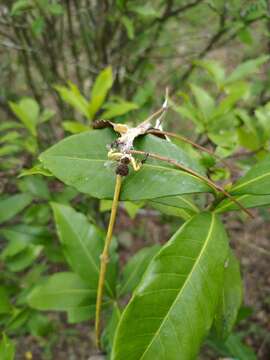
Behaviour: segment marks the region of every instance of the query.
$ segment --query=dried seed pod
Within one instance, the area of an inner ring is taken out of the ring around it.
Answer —
[[[123,176],[127,176],[129,172],[129,169],[127,164],[120,163],[117,167],[116,170],[116,174],[119,175]]]
[[[130,162],[130,158],[127,156],[125,156],[121,158],[121,161],[120,159],[121,164],[126,164],[127,166]]]
[[[112,128],[113,126],[111,122],[106,120],[104,120],[98,119],[100,120],[95,120],[92,125],[93,129],[101,129],[105,128],[110,127]]]

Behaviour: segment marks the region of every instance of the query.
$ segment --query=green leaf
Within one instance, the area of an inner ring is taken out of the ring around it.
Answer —
[[[179,360],[179,350],[183,359],[191,359],[195,358],[201,344],[210,329],[215,313],[223,283],[224,271],[224,266],[228,257],[228,240],[223,226],[219,219],[213,214],[203,213],[195,216],[181,227],[153,259],[150,264],[121,318],[117,331],[112,354],[112,359],[149,360],[154,358],[158,355],[164,359]]]
[[[94,291],[97,287],[99,274],[100,255],[102,252],[104,242],[105,234],[96,227],[88,222],[85,216],[68,206],[55,203],[52,203],[55,221],[60,241],[63,246],[63,251],[66,258],[73,271],[79,275]],[[105,285],[108,293],[113,297],[114,291],[114,283],[116,276],[115,264],[110,262]]]
[[[255,195],[245,194],[243,195],[235,196],[234,198],[246,208],[253,208],[264,207],[270,205],[270,195]],[[215,210],[216,213],[221,213],[235,210],[239,211],[239,206],[229,199],[225,199],[220,203],[219,203]]]
[[[18,272],[24,270],[30,266],[37,258],[40,254],[43,248],[42,246],[28,245],[28,246],[17,254],[11,257],[8,257],[6,252],[5,255],[5,263],[9,270],[13,272]]]
[[[114,304],[111,312],[110,315],[109,321],[106,321],[106,326],[104,331],[103,332],[101,342],[102,342],[102,346],[106,351],[106,352],[110,354],[112,349],[113,343],[114,338],[117,326],[119,322],[121,314],[120,310],[117,304]]]
[[[7,290],[4,286],[0,286],[0,314],[6,314],[11,312],[12,308],[9,298],[9,296]]]
[[[113,82],[113,78],[112,69],[109,65],[109,67],[105,68],[98,76],[93,86],[91,93],[91,100],[88,106],[90,119],[92,119],[98,110],[100,109],[104,102],[109,91],[112,86]]]
[[[121,19],[121,21],[125,28],[129,39],[132,40],[134,39],[134,26],[133,22],[130,18],[126,16],[122,16]]]
[[[211,117],[212,113],[215,108],[215,102],[213,98],[202,88],[196,85],[192,84],[190,86],[193,94],[195,98],[197,104],[200,110],[204,117],[205,122],[209,122],[209,117]]]
[[[241,276],[239,263],[237,259],[231,249],[228,261],[226,264],[224,275],[224,282],[222,292],[219,303],[216,315],[215,316],[214,329],[219,338],[224,339],[228,337],[232,330],[236,322],[237,318],[238,312],[242,303],[243,297],[242,281]]]
[[[32,8],[32,0],[17,0],[19,1],[14,1],[16,2],[12,5],[11,12],[11,16],[15,16],[20,15],[23,11],[28,10]]]
[[[18,186],[19,188],[22,192],[27,192],[32,195],[39,198],[48,200],[50,198],[50,194],[49,189],[47,183],[42,177],[36,176],[30,176],[19,180]]]
[[[15,347],[12,341],[3,333],[3,335],[2,339],[0,343],[0,356],[1,360],[13,360],[15,355]]]
[[[189,219],[194,215],[199,212],[199,210],[192,202],[188,195],[180,195],[176,196],[170,197],[165,197],[154,199],[148,203],[153,207],[153,208],[169,216],[174,216],[184,218],[182,219],[187,220]]]
[[[133,292],[136,287],[141,279],[144,273],[146,268],[150,261],[153,257],[160,249],[160,245],[153,245],[155,246],[145,248],[136,253],[128,262],[125,266],[120,284],[119,295],[120,296]]]
[[[138,109],[138,105],[134,103],[121,100],[122,101],[120,101],[116,103],[109,103],[105,106],[103,107],[107,109],[106,110],[102,115],[103,118],[106,119],[110,119],[114,118],[118,116],[121,116],[131,111],[131,110],[135,110]]]
[[[2,200],[0,200],[0,223],[2,223],[11,219],[20,212],[31,203],[32,199],[31,195],[24,193],[26,194],[17,194],[9,197]]]
[[[270,155],[268,154],[264,159],[256,164],[242,177],[235,183],[230,192],[232,194],[246,194],[261,195],[265,195],[270,194]]]
[[[73,186],[80,191],[101,199],[112,199],[114,191],[115,181],[115,170],[107,165],[107,145],[112,143],[116,138],[116,134],[109,129],[95,130],[71,136],[60,142],[41,154],[40,159],[45,168],[49,169],[55,176],[67,184]],[[188,193],[211,191],[205,183],[194,176],[179,170],[167,163],[148,159],[139,171],[136,172],[130,169],[130,175],[124,178],[121,194],[121,200],[133,201],[157,198],[157,197],[170,196]],[[168,156],[202,174],[205,172],[197,161],[188,156],[185,152],[175,145],[157,137],[147,135],[135,141],[135,148],[141,150],[154,152],[163,155]]]
[[[71,82],[68,82],[68,87],[60,86],[54,86],[54,87],[57,91],[63,100],[77,110],[87,118],[89,118],[88,106],[88,102],[80,92],[80,91],[76,85]]]
[[[35,287],[28,297],[28,302],[31,307],[40,310],[50,310],[67,311],[70,309],[78,306],[92,304],[95,300],[96,294],[96,290],[90,289],[88,285],[77,275],[71,272],[60,272],[52,275],[41,284]]]
[[[270,59],[268,55],[264,55],[254,59],[246,61],[238,66],[227,78],[226,80],[226,84],[236,81],[241,80],[246,77],[258,71],[259,67]]]
[[[88,131],[89,129],[89,127],[83,124],[76,121],[65,121],[62,123],[64,130],[65,130],[73,134],[76,134],[84,131]]]
[[[40,111],[38,103],[34,100],[30,98],[24,98],[19,101],[19,103],[9,102],[9,105],[11,109],[14,113],[24,125],[30,132],[32,136],[37,136],[37,132],[36,128],[39,120],[39,113]]]
[[[37,175],[37,174],[49,177],[54,175],[50,172],[50,171],[44,168],[42,164],[37,164],[39,165],[34,166],[31,168],[27,169],[23,169],[20,174],[19,177],[27,176],[32,175]]]
[[[223,84],[225,77],[225,73],[224,69],[218,62],[214,61],[207,59],[209,60],[200,60],[194,61],[194,64],[203,68],[207,71],[214,80],[218,86],[219,88]]]
[[[95,311],[96,307],[95,304],[91,304],[93,305],[88,305],[73,307],[68,309],[67,313],[68,317],[68,321],[70,324],[79,323],[91,319],[95,317]]]

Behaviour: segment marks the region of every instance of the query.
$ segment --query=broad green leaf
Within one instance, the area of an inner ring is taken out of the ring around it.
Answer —
[[[135,254],[128,262],[124,268],[122,278],[120,283],[119,296],[121,296],[133,292],[136,287],[141,279],[144,272],[150,261],[153,257],[160,249],[160,245],[155,245],[153,246],[144,248]]]
[[[73,186],[80,191],[101,199],[112,199],[115,185],[115,170],[107,165],[107,145],[112,143],[116,139],[116,135],[109,129],[95,130],[68,137],[41,154],[40,159],[44,167],[48,169],[58,178],[67,184]],[[148,159],[139,171],[136,172],[130,169],[130,175],[123,179],[123,184],[121,194],[121,200],[131,201],[158,198],[156,197],[170,196],[188,193],[211,191],[205,183],[194,176],[179,170],[167,163]],[[135,148],[141,150],[154,152],[164,156],[168,156],[178,161],[182,164],[202,174],[205,172],[197,161],[188,156],[185,152],[175,145],[157,137],[147,135],[135,141]]]
[[[90,118],[91,120],[99,109],[100,109],[104,102],[109,91],[113,84],[113,78],[112,69],[109,65],[109,67],[105,68],[98,76],[93,86],[91,93],[91,100],[88,106],[88,109]]]
[[[258,71],[259,67],[270,59],[268,55],[264,55],[254,59],[246,61],[241,64],[228,76],[226,80],[226,84],[229,83],[240,80]]]
[[[215,317],[214,328],[216,333],[218,337],[222,339],[226,339],[230,334],[237,319],[238,312],[242,303],[243,297],[242,281],[241,276],[239,263],[237,259],[231,249],[228,261],[226,264],[224,275],[224,282],[222,292],[219,303],[217,311]]]
[[[70,82],[68,82],[68,87],[60,86],[55,85],[55,88],[63,100],[64,101],[73,107],[77,110],[87,118],[89,118],[88,106],[88,102],[80,92],[80,91],[76,85]]]
[[[95,226],[89,223],[84,215],[76,211],[70,207],[62,204],[52,203],[53,213],[60,241],[63,246],[63,251],[66,258],[73,271],[79,275],[89,286],[92,289],[96,289],[98,284],[100,260],[100,255],[102,252],[104,242],[105,234]],[[110,262],[105,285],[108,293],[113,297],[114,291],[114,283],[116,276],[115,264]]]
[[[3,333],[2,339],[0,343],[0,359],[3,360],[13,360],[15,355],[15,347],[12,341]]]
[[[35,287],[28,297],[28,302],[31,307],[40,310],[50,310],[67,311],[71,308],[79,306],[93,304],[96,296],[96,290],[90,289],[88,285],[77,275],[71,272],[59,272],[49,277],[41,284]]]
[[[30,204],[32,200],[32,196],[28,194],[24,193],[26,194],[19,194],[13,195],[0,201],[0,223],[2,223],[9,220],[19,213],[26,207]]]
[[[62,123],[64,130],[65,130],[73,134],[74,134],[89,130],[89,127],[79,122],[75,121],[65,121]]]
[[[228,255],[228,242],[224,227],[216,215],[208,213],[203,213],[195,216],[181,227],[169,241],[152,260],[126,309],[121,318],[117,331],[112,354],[112,359],[149,360],[158,356],[163,359],[178,360],[180,352],[183,359],[194,359],[204,338],[209,331],[213,321],[223,283],[224,268]]]
[[[205,122],[208,122],[209,118],[210,116],[211,118],[212,113],[215,108],[215,102],[214,100],[209,93],[208,93],[202,88],[196,85],[192,84],[190,86],[193,94],[195,98],[197,104],[200,110],[204,117]]]
[[[270,195],[256,195],[245,194],[236,196],[234,198],[246,208],[255,208],[269,206],[270,204]],[[215,210],[216,213],[221,213],[229,211],[238,210],[239,210],[239,206],[229,199],[225,199],[220,203],[219,203]]]
[[[31,135],[36,136],[37,132],[36,128],[38,123],[39,117],[39,113],[40,111],[38,103],[34,100],[30,98],[22,98],[18,103],[10,102],[9,103],[10,108],[19,119],[29,131],[30,131]]]
[[[234,195],[242,194],[265,195],[270,194],[270,155],[268,154],[264,159],[256,164],[242,177],[235,183],[230,192]]]
[[[103,107],[107,110],[101,116],[105,119],[110,119],[114,118],[118,116],[121,116],[131,111],[131,110],[135,110],[138,109],[138,105],[134,103],[125,101],[119,101],[121,102],[114,103],[110,103],[106,104],[106,107]]]
[[[117,326],[119,322],[121,315],[120,309],[119,308],[117,304],[114,304],[112,310],[109,314],[109,318],[106,322],[106,326],[103,332],[101,341],[103,349],[105,349],[108,354],[110,354],[112,349],[113,343],[114,338]]]
[[[223,84],[225,77],[225,73],[224,69],[218,62],[207,59],[208,60],[198,60],[194,62],[196,66],[199,66],[205,69],[210,75],[219,87]]]

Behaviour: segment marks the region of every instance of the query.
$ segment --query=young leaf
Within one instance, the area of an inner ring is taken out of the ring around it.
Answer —
[[[270,194],[270,155],[268,154],[264,159],[256,164],[242,177],[235,183],[230,192],[237,195],[242,194],[265,195]]]
[[[144,272],[148,264],[154,255],[159,251],[160,247],[159,245],[155,245],[151,247],[144,248],[134,255],[128,262],[125,267],[123,271],[123,275],[122,279],[120,283],[119,296],[121,296],[132,292],[136,287],[141,279]]]
[[[192,84],[190,86],[193,94],[195,98],[197,104],[200,110],[203,115],[205,122],[208,122],[210,118],[215,107],[215,102],[213,98],[202,88],[196,85]]]
[[[107,165],[107,145],[112,143],[116,139],[116,135],[109,129],[95,130],[72,136],[60,142],[41,154],[40,159],[45,168],[49,169],[56,177],[80,191],[101,199],[112,199],[114,190],[115,180],[115,170]],[[148,159],[139,171],[135,172],[130,168],[130,175],[123,179],[123,184],[121,194],[121,200],[133,201],[189,193],[211,191],[207,185],[201,180],[187,173],[180,171],[169,164],[155,160]],[[169,142],[153,136],[148,135],[135,141],[135,148],[139,150],[152,151],[162,155],[168,156],[178,161],[182,164],[202,174],[205,172],[196,160],[192,158],[177,146]]]
[[[26,194],[19,194],[13,195],[0,201],[0,223],[2,223],[9,220],[19,213],[20,212],[31,203],[32,199],[31,195],[24,193]]]
[[[237,259],[231,249],[229,256],[228,262],[225,269],[224,276],[224,282],[222,292],[219,303],[216,315],[215,316],[214,328],[216,333],[219,338],[224,339],[228,337],[232,330],[237,318],[238,312],[242,303],[243,295],[242,283],[240,270],[239,263]]]
[[[34,100],[30,98],[24,98],[19,101],[19,103],[9,102],[9,105],[11,109],[14,113],[24,125],[30,132],[33,136],[37,135],[36,127],[38,123],[39,117],[39,113],[40,111],[38,103]]]
[[[264,55],[254,59],[246,61],[238,66],[227,78],[226,80],[226,84],[236,81],[240,80],[256,72],[260,66],[270,59],[268,55]]]
[[[124,313],[121,318],[117,331],[111,358],[119,360],[128,358],[132,360],[151,360],[159,354],[165,359],[179,360],[179,350],[183,359],[194,359],[204,338],[210,329],[215,313],[221,289],[223,284],[224,266],[228,257],[228,242],[224,227],[215,214],[203,213],[195,216],[181,227],[169,241],[152,260]]]
[[[99,273],[100,255],[102,252],[104,242],[105,234],[96,227],[88,222],[85,216],[68,206],[55,203],[52,203],[53,212],[59,238],[63,246],[63,251],[66,258],[73,271],[76,273],[93,289],[97,288]],[[114,262],[110,262],[105,285],[108,293],[112,296],[114,293],[114,283],[116,275],[116,270]]]
[[[12,341],[3,333],[3,335],[2,339],[0,343],[0,359],[3,360],[13,360],[15,355],[15,347]]]
[[[196,66],[199,66],[205,69],[215,81],[218,87],[221,87],[224,81],[225,77],[225,73],[224,69],[218,62],[214,61],[212,61],[208,59],[209,60],[198,60],[194,62]]]
[[[105,68],[98,76],[93,86],[91,93],[91,100],[88,106],[89,116],[91,120],[99,109],[100,109],[104,102],[108,93],[108,92],[112,86],[113,82],[113,78],[112,69],[109,65],[109,67]]]
[[[77,275],[71,272],[59,272],[49,277],[41,284],[35,287],[28,297],[28,302],[31,307],[40,310],[50,310],[67,311],[72,308],[82,305],[87,305],[95,302],[96,290],[90,289],[88,285]]]
[[[138,105],[134,103],[125,101],[119,101],[121,102],[114,103],[110,103],[105,106],[106,110],[102,115],[103,118],[106,119],[110,119],[114,118],[118,116],[121,116],[131,111],[131,110],[135,110],[138,109]]]
[[[73,107],[81,113],[87,118],[89,118],[88,106],[88,102],[80,92],[80,91],[76,85],[70,82],[67,83],[69,87],[59,86],[56,85],[55,88],[63,100],[64,101]]]

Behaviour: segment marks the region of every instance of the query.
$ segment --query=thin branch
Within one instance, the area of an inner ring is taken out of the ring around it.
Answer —
[[[252,213],[248,210],[230,194],[220,186],[216,184],[208,178],[183,165],[181,164],[177,161],[173,159],[159,155],[154,153],[150,153],[142,151],[136,150],[130,150],[129,153],[132,154],[144,155],[145,156],[169,163],[182,170],[198,178],[208,184],[208,186],[212,188],[215,192],[217,191],[222,193],[224,196],[228,198],[236,204],[237,204],[240,209],[242,210],[252,218],[254,218]]]

